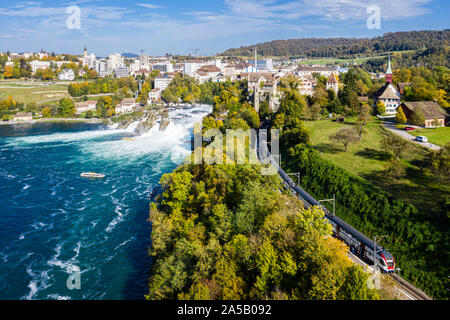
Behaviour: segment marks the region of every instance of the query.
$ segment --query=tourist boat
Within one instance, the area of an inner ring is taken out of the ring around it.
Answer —
[[[123,140],[130,141],[134,141],[134,139],[126,137],[124,137]]]
[[[105,176],[106,175],[91,172],[87,172],[85,173],[81,173],[81,177],[94,178],[104,178]]]

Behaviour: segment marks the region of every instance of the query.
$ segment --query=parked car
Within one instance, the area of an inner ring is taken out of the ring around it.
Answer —
[[[406,132],[407,131],[412,131],[416,129],[413,127],[407,126],[409,127],[405,127]]]
[[[415,140],[419,142],[423,142],[424,143],[428,142],[428,141],[427,137],[423,136],[417,136]]]

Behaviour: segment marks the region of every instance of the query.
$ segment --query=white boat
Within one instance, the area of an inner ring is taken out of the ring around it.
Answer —
[[[81,177],[94,178],[104,178],[105,176],[106,175],[91,172],[87,172],[85,173],[81,173]]]

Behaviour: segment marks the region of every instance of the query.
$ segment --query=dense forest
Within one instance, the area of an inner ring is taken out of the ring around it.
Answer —
[[[450,34],[450,30],[443,30],[441,31],[418,31],[387,33],[382,36],[370,39],[368,38],[333,38],[327,39],[315,38],[299,39],[279,40],[257,44],[258,52],[261,56],[300,57],[322,58],[324,57],[347,58],[353,58],[363,56],[369,56],[392,51],[420,50],[432,47],[447,46]],[[225,56],[251,56],[255,45],[233,49],[229,49],[222,54]]]
[[[251,299],[338,299],[342,300],[359,299],[378,299],[378,292],[367,287],[368,276],[361,267],[353,264],[346,255],[347,249],[344,244],[330,237],[331,227],[324,219],[324,213],[317,208],[306,210],[296,198],[281,191],[281,182],[277,175],[269,176],[261,175],[260,165],[208,164],[195,165],[187,164],[161,178],[162,195],[151,205],[150,218],[152,225],[152,243],[151,254],[156,258],[150,275],[148,299],[222,299],[226,300]],[[215,97],[213,114],[203,119],[203,130],[215,129],[223,133],[228,129],[247,129],[259,126],[259,116],[247,102],[242,89],[236,84],[232,86],[221,84],[221,89]]]
[[[339,200],[336,210],[337,215],[369,236],[380,234],[388,234],[386,241],[387,246],[396,259],[396,263],[402,267],[402,273],[404,277],[436,298],[448,297],[447,267],[449,262],[447,253],[449,249],[447,216],[442,216],[443,221],[438,224],[413,207],[393,198],[378,188],[336,166],[323,158],[313,150],[302,146],[298,146],[283,154],[284,166],[301,173],[303,187],[317,197],[323,197],[334,193]]]
[[[438,67],[450,67],[450,58],[448,46],[438,46],[412,52],[402,53],[394,53],[392,57],[392,62],[396,69],[401,68],[407,68],[420,66],[424,66],[431,69]],[[362,68],[369,72],[378,73],[382,73],[386,71],[386,63],[384,59],[369,59],[361,64]]]
[[[235,86],[235,84],[229,81],[224,83],[219,83],[208,81],[202,84],[199,83],[195,78],[187,76],[177,75],[171,82],[167,88],[162,93],[162,99],[167,102],[177,102],[194,103],[196,102],[213,104],[214,100],[214,97],[219,96],[223,90],[223,88],[229,88]],[[237,86],[243,90],[246,86],[244,82],[236,82]]]
[[[449,249],[448,236],[449,199],[435,199],[441,204],[442,210],[439,221],[430,218],[420,212],[413,206],[396,199],[372,184],[345,171],[324,158],[311,148],[309,132],[302,121],[305,110],[313,108],[322,97],[316,95],[310,100],[298,94],[296,80],[293,76],[281,80],[280,87],[283,93],[279,110],[270,116],[272,127],[282,128],[281,140],[283,167],[292,172],[300,172],[303,187],[315,197],[324,198],[334,193],[339,200],[336,210],[337,215],[367,235],[383,234],[390,235],[386,241],[390,250],[401,267],[403,276],[436,298],[448,298],[448,284],[447,275],[448,257],[447,253]],[[344,108],[345,114],[354,114],[358,116],[357,128],[363,128],[365,122],[370,120],[371,107],[366,104],[360,104],[352,97],[362,89],[357,84],[359,80],[364,80],[365,73],[352,68],[343,80],[346,86],[341,92],[340,97],[335,97]],[[449,174],[450,144],[438,153],[431,152],[424,164],[424,168],[441,168],[444,176]],[[419,83],[427,83],[423,77],[438,80],[440,76],[422,68],[412,70],[414,81],[409,94],[416,96],[426,88],[419,89]],[[393,159],[394,165],[396,158],[406,146],[402,139],[393,136],[387,143],[396,155]],[[396,80],[409,80],[411,76],[411,69],[401,69],[395,76]],[[358,140],[357,132],[353,132],[353,137]],[[328,108],[335,108],[332,103]],[[433,85],[438,81],[432,81]]]

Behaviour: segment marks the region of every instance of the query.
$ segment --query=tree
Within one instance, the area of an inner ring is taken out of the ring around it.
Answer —
[[[378,101],[376,107],[376,111],[378,115],[383,116],[386,112],[386,107],[382,100]]]
[[[397,112],[395,117],[395,121],[400,124],[403,124],[407,122],[406,116],[405,115],[401,106],[399,108],[398,106]]]
[[[342,143],[344,146],[345,152],[347,152],[348,147],[350,144],[355,142],[359,140],[359,138],[356,134],[354,129],[352,128],[351,128],[346,127],[342,128],[337,132],[331,135],[330,135],[329,139],[333,142],[338,143]]]
[[[384,173],[384,175],[389,177],[393,179],[395,181],[400,178],[404,176],[406,172],[406,166],[398,159],[392,159],[386,166]]]
[[[426,159],[427,167],[431,169],[438,177],[445,179],[449,179],[450,175],[450,141],[445,146],[438,151],[431,151]]]
[[[417,106],[411,116],[410,123],[411,121],[411,124],[420,126],[424,126],[425,122],[425,117],[420,107],[418,106]]]
[[[85,117],[88,119],[93,118],[93,111],[92,110],[88,110],[86,113]]]
[[[322,109],[320,104],[316,102],[310,108],[312,120],[316,121],[320,119],[320,117]]]
[[[4,71],[4,77],[8,79],[13,77],[13,67],[11,66],[5,66]]]
[[[435,118],[432,122],[432,127],[433,125],[436,129],[440,124],[439,120]]]
[[[51,68],[47,68],[43,71],[42,75],[42,79],[45,80],[52,80],[55,76],[55,75],[52,69]]]
[[[283,127],[285,123],[285,117],[284,113],[280,113],[276,115],[274,120],[273,121],[273,128],[279,129],[283,128]]]
[[[70,117],[74,115],[75,113],[75,109],[74,104],[72,99],[68,98],[62,98],[59,102],[57,110],[57,114],[62,117]]]
[[[385,134],[382,140],[382,148],[391,155],[398,160],[399,160],[402,155],[408,151],[408,147],[409,147],[408,141],[393,134],[389,133]]]
[[[42,116],[45,118],[51,118],[51,108],[47,106],[43,108],[42,111]]]
[[[363,123],[364,127],[367,123],[368,122],[372,120],[372,109],[369,104],[365,103],[360,106],[358,114],[358,121]]]

